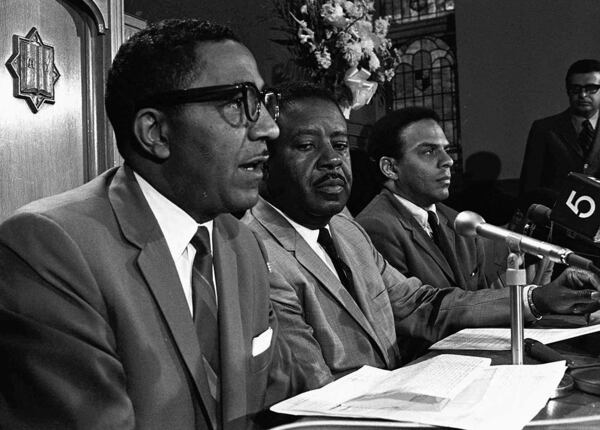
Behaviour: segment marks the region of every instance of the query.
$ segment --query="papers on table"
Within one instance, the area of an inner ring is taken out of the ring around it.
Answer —
[[[447,350],[511,350],[511,336],[509,328],[483,328],[481,329],[464,329],[439,341],[430,347],[430,349]],[[555,328],[531,329],[528,328],[524,329],[524,337],[534,339],[544,344],[556,342],[563,340],[572,338],[594,332],[600,331],[600,324],[586,327],[561,329]]]
[[[528,423],[546,403],[563,376],[565,368],[565,362],[556,362],[542,365],[500,366],[490,366],[490,359],[446,354],[392,371],[383,370],[366,366],[322,388],[304,393],[275,405],[271,409],[276,412],[298,415],[363,418],[376,418],[399,421],[407,421],[465,429],[494,429],[503,430],[520,429]]]

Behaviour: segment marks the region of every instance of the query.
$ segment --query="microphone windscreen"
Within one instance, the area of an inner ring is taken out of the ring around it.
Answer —
[[[477,233],[477,228],[480,224],[484,224],[485,220],[478,214],[474,212],[470,211],[461,211],[457,216],[454,223],[454,228],[456,232],[460,235],[465,236],[475,236]]]
[[[542,225],[546,225],[550,221],[551,209],[543,205],[539,204],[532,204],[527,211],[526,217],[531,221],[536,224]]]

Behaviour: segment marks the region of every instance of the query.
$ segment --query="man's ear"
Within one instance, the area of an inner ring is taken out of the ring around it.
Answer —
[[[387,156],[382,156],[379,161],[379,166],[380,170],[386,178],[394,180],[398,180],[397,165],[395,159]]]
[[[168,159],[170,152],[167,132],[168,128],[166,115],[159,110],[152,108],[144,108],[137,112],[134,120],[133,131],[141,150],[150,156],[162,160]]]

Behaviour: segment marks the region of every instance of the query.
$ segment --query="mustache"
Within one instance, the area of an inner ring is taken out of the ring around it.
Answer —
[[[339,180],[343,182],[344,184],[348,183],[348,181],[346,177],[342,173],[334,172],[328,172],[320,177],[315,181],[315,185],[319,185],[327,181],[332,180]]]

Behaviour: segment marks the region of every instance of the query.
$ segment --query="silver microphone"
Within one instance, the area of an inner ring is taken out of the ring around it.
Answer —
[[[513,248],[519,249],[520,251],[543,257],[547,257],[553,262],[566,264],[572,266],[596,272],[597,270],[591,261],[574,253],[569,249],[548,243],[489,224],[477,213],[469,211],[463,211],[458,214],[454,223],[455,231],[459,234],[465,236],[473,236],[478,235],[496,241],[503,241]]]

